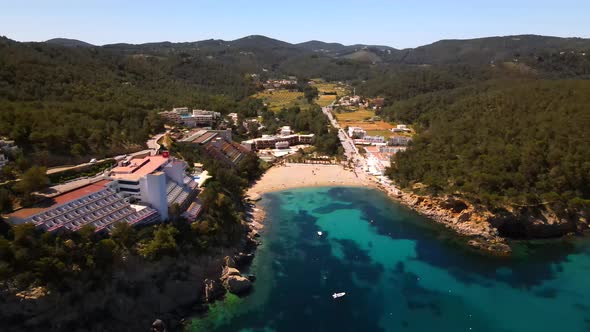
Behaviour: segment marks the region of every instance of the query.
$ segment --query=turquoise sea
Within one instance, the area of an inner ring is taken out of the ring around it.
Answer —
[[[262,241],[249,272],[257,276],[253,292],[242,299],[231,295],[211,306],[209,313],[192,321],[189,330],[196,331],[509,331],[590,331],[590,243],[583,239],[557,240],[516,244],[514,257],[504,258],[483,256],[466,248],[456,236],[439,225],[390,200],[380,192],[366,188],[306,188],[267,194],[261,200],[268,214]],[[346,296],[335,300],[330,296],[336,292],[346,292]]]

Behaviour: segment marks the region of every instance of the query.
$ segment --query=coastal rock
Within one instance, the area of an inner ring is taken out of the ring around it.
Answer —
[[[457,222],[461,223],[466,222],[468,222],[471,218],[472,214],[469,212],[465,212],[461,214],[460,214],[458,218],[457,217]]]
[[[501,235],[513,238],[546,238],[559,237],[577,231],[577,225],[581,223],[578,216],[570,216],[567,218],[559,217],[556,212],[546,207],[544,210],[533,210],[529,208],[517,208],[510,211],[504,210],[497,213],[489,222],[498,229]]]
[[[252,285],[251,281],[247,278],[240,275],[231,275],[224,281],[224,285],[225,285],[228,291],[236,295],[243,294],[250,290]]]
[[[499,254],[503,255],[510,252],[510,248],[506,243],[504,238],[500,237],[498,231],[490,221],[495,216],[487,210],[475,207],[471,204],[456,197],[437,197],[419,196],[414,194],[401,192],[401,202],[409,206],[419,213],[428,217],[452,229],[459,234],[475,238],[467,243],[472,247],[495,254]]]
[[[467,209],[469,207],[468,206],[465,202],[454,197],[447,197],[447,198],[441,201],[439,206],[443,209],[449,210],[453,212],[454,213],[459,213]]]
[[[250,253],[246,254],[246,253],[241,252],[234,256],[234,259],[236,266],[241,267],[243,267],[251,263],[254,257],[254,254]]]
[[[246,277],[242,276],[239,270],[235,268],[226,266],[223,270],[222,275],[220,279],[222,282],[224,287],[230,292],[238,295],[243,294],[251,289],[252,283],[250,279]]]
[[[493,254],[506,255],[512,252],[505,238],[542,238],[557,237],[581,231],[579,225],[586,225],[585,215],[573,215],[565,211],[554,212],[549,206],[541,207],[537,206],[533,207],[508,206],[503,209],[492,212],[483,206],[476,206],[460,198],[452,196],[434,197],[417,195],[403,192],[400,201],[418,212],[452,229],[461,235],[472,237],[468,244],[473,247]]]
[[[207,303],[211,303],[218,299],[219,299],[224,295],[225,291],[225,290],[222,286],[218,281],[210,279],[205,279],[204,284],[204,301]]]
[[[243,251],[248,252],[252,252],[260,245],[260,241],[256,240],[252,235],[249,235],[246,239],[246,241],[244,245],[243,246]]]
[[[473,239],[468,241],[468,245],[474,248],[488,252],[498,256],[506,256],[510,255],[512,251],[511,247],[504,243],[500,242],[496,242],[480,239]]]
[[[224,283],[229,277],[234,276],[240,276],[241,274],[239,270],[235,268],[227,266],[223,269],[223,271],[220,280],[222,280]]]
[[[229,256],[226,256],[224,259],[225,266],[228,267],[236,267],[235,262],[233,258]]]

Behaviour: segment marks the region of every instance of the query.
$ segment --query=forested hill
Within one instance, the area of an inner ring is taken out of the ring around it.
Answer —
[[[590,78],[590,59],[587,40],[531,36],[501,37],[460,41],[444,41],[412,50],[397,50],[386,46],[329,44],[317,41],[293,44],[262,36],[248,36],[234,41],[212,40],[182,43],[161,42],[136,45],[122,44],[95,46],[78,40],[55,39],[42,43],[20,43],[0,36],[0,135],[14,139],[34,161],[49,164],[72,162],[71,158],[100,157],[135,149],[143,144],[150,134],[162,128],[155,111],[179,105],[188,105],[216,110],[226,113],[240,109],[257,88],[256,80],[293,75],[303,79],[319,77],[332,81],[350,81],[366,96],[384,96],[390,105],[426,93],[450,90],[497,78]]]
[[[590,40],[578,38],[563,38],[529,35],[518,35],[464,40],[445,40],[412,49],[397,49],[385,46],[357,44],[348,46],[337,43],[328,43],[315,40],[297,44],[293,44],[262,36],[249,36],[232,41],[212,40],[184,43],[150,43],[137,45],[125,44],[106,45],[102,47],[118,53],[140,56],[166,56],[173,55],[189,57],[205,57],[210,61],[239,67],[243,71],[271,76],[292,75],[302,77],[321,77],[328,80],[368,81],[388,71],[421,66],[469,66],[477,69],[499,67],[510,75],[521,74],[550,78],[590,78]]]
[[[509,211],[513,213],[526,208],[528,213],[537,214],[532,220],[549,223],[551,214],[572,224],[585,223],[590,214],[590,137],[587,129],[590,125],[590,80],[572,80],[548,81],[530,80],[512,80],[508,81],[492,81],[476,86],[426,94],[398,103],[387,110],[389,114],[420,122],[423,128],[408,151],[397,155],[394,166],[388,172],[402,187],[417,189],[423,193],[456,195],[486,206],[494,211]],[[523,224],[516,223],[512,231],[524,236],[530,235],[524,229]]]
[[[87,43],[83,41],[73,39],[61,38],[56,38],[45,41],[45,43],[64,46],[67,47],[94,47],[94,45]]]
[[[442,40],[432,44],[405,51],[403,62],[410,64],[439,64],[468,63],[483,64],[493,62],[511,61],[521,59],[535,59],[541,61],[543,57],[554,55],[563,55],[567,53],[582,56],[590,50],[590,39],[574,38],[563,38],[533,35],[514,35],[516,36],[495,37],[461,40]]]
[[[532,67],[548,70],[558,70],[564,68],[552,68],[557,62],[583,62],[590,54],[590,39],[576,38],[564,38],[534,35],[520,35],[458,40],[442,40],[431,44],[409,49],[397,49],[389,46],[357,44],[353,45],[345,45],[314,40],[297,44],[293,44],[259,35],[253,35],[231,41],[209,39],[201,41],[176,43],[162,42],[139,44],[118,44],[104,45],[103,48],[130,54],[199,54],[215,58],[219,61],[236,61],[250,72],[258,71],[264,66],[266,70],[283,72],[292,69],[287,64],[301,57],[320,65],[323,61],[313,61],[308,58],[318,59],[323,57],[342,60],[349,59],[364,59],[357,55],[369,53],[373,59],[389,64],[429,65],[462,64],[480,65],[507,62],[522,62]],[[46,42],[66,46],[93,46],[85,42],[60,38],[56,38]]]
[[[141,148],[151,133],[162,130],[162,125],[155,111],[180,105],[199,106],[217,110],[225,109],[255,92],[255,86],[244,70],[237,64],[219,62],[197,54],[186,55],[182,54],[123,54],[101,47],[76,47],[57,45],[53,43],[20,43],[1,37],[0,42],[0,136],[6,136],[14,140],[34,162],[51,165],[69,162],[66,158],[77,157],[85,159],[90,156],[98,158]]]

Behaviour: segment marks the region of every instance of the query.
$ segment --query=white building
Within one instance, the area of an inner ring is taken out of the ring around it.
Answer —
[[[362,139],[371,144],[385,143],[385,138],[382,136],[369,136],[367,135],[363,137],[364,138]]]
[[[117,191],[117,182],[108,180],[100,180],[93,183],[87,184],[52,197],[50,204],[31,208],[20,209],[9,215],[9,222],[14,224],[31,223],[40,229],[50,232],[65,230],[72,231],[77,231],[86,225],[94,227],[97,232],[103,231],[110,232],[117,223],[127,223],[131,225],[138,225],[149,224],[161,220],[157,210],[145,204],[132,204],[129,198]]]
[[[289,142],[287,141],[280,141],[275,143],[275,148],[278,149],[284,149],[289,148]]]
[[[221,115],[219,112],[210,111],[204,110],[193,110],[192,114],[192,118],[195,122],[195,126],[201,125],[205,125],[212,126],[216,120],[220,119]]]
[[[236,113],[229,113],[228,116],[233,122],[236,126],[238,123],[238,114]]]
[[[366,131],[359,127],[349,127],[348,129],[348,133],[349,137],[353,138],[360,139],[364,138],[366,134]]]
[[[388,141],[388,145],[395,146],[407,146],[412,140],[412,138],[411,137],[403,136],[391,136]]]
[[[205,126],[211,127],[222,115],[218,112],[194,109],[191,114],[189,107],[179,107],[177,108],[173,108],[172,111],[160,112],[159,114],[170,122],[188,127],[192,127]]]
[[[282,126],[280,130],[280,135],[283,136],[291,135],[293,132],[290,126]]]
[[[188,107],[175,107],[177,108],[173,108],[172,111],[173,112],[177,114],[188,114],[190,110],[189,109]]]
[[[362,101],[360,96],[354,95],[356,96],[346,96],[342,98],[339,100],[339,104],[342,106],[356,106],[360,104],[361,102]]]
[[[282,149],[296,145],[305,145],[312,144],[314,139],[314,134],[293,134],[285,136],[278,136],[264,135],[259,138],[243,141],[242,140],[241,145],[249,151],[255,151],[265,149],[273,149],[271,148]]]
[[[183,161],[158,155],[137,159],[133,159],[121,162],[120,165],[112,169],[109,175],[117,184],[120,192],[128,197],[133,197],[151,206],[158,211],[163,220],[168,219],[168,208],[177,203],[182,209],[187,207],[191,199],[195,196],[197,185],[190,177],[186,176],[185,172],[187,164]]]
[[[398,124],[396,127],[396,128],[391,129],[392,132],[411,132],[411,131],[406,125],[402,124]]]

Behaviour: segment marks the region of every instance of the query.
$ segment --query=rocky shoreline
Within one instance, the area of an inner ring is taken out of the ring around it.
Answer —
[[[498,231],[489,221],[493,216],[489,211],[482,209],[462,200],[450,196],[438,198],[418,195],[399,191],[397,195],[389,195],[420,214],[425,216],[453,230],[458,234],[469,238],[468,245],[476,249],[495,255],[505,256],[511,254],[512,250],[505,237],[500,236]]]
[[[557,238],[569,235],[587,233],[590,227],[587,217],[578,215],[559,217],[557,213],[548,208],[541,209],[519,208],[507,208],[495,213],[485,207],[475,205],[461,198],[449,195],[437,197],[419,195],[395,189],[389,189],[377,184],[379,189],[385,192],[391,198],[421,214],[468,238],[467,244],[472,247],[488,254],[503,256],[511,255],[512,250],[509,243],[509,239],[530,239]]]

